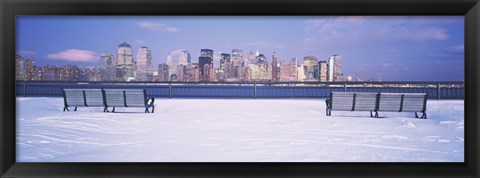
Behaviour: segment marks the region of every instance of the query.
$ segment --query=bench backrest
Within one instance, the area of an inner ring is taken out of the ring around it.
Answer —
[[[80,106],[99,107],[104,106],[103,99],[102,90],[100,89],[62,89],[64,97],[64,101],[66,106]]]
[[[105,102],[106,106],[111,107],[145,107],[146,105],[146,94],[145,89],[104,89]]]
[[[103,98],[102,89],[84,89],[86,102],[86,105],[90,107],[102,107],[104,106],[104,102]]]
[[[83,89],[62,89],[63,94],[64,98],[64,102],[65,106],[85,106],[84,96],[83,93]]]
[[[331,95],[331,100],[332,108],[333,110],[352,111],[374,111],[376,108],[377,97],[378,93],[364,92],[332,92]]]
[[[393,111],[400,112],[404,111],[413,112],[422,112],[426,110],[426,107],[427,93],[380,93],[379,98],[378,112],[379,111]]]

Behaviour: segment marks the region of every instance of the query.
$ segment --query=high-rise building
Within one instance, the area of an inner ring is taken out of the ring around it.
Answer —
[[[221,54],[220,63],[220,69],[223,73],[225,70],[225,66],[226,62],[231,60],[231,58],[230,54],[224,53]]]
[[[152,58],[151,51],[146,47],[141,47],[137,52],[137,64],[136,79],[139,81],[149,81],[153,80],[153,71]]]
[[[178,81],[185,81],[185,76],[186,66],[181,64],[177,66],[177,73]]]
[[[333,80],[336,81],[341,81],[342,79],[343,74],[341,70],[342,70],[341,61],[342,63],[342,56],[340,56],[335,54],[335,55],[331,56],[334,58],[333,73]]]
[[[128,43],[124,42],[118,46],[117,54],[116,71],[116,76],[117,80],[126,81],[135,78],[135,67],[136,69],[135,63],[133,59],[133,52],[132,48]]]
[[[262,61],[266,61],[266,57],[262,54],[258,54],[258,52],[257,50],[257,55],[255,57],[255,64],[258,64],[264,62]]]
[[[303,62],[304,69],[304,73],[306,77],[308,80],[317,79],[318,77],[318,60],[315,56],[312,55],[304,57],[304,64]]]
[[[338,55],[333,55],[329,58],[328,69],[328,81],[340,81],[342,77],[343,74],[341,72],[341,65],[342,57]]]
[[[234,77],[234,62],[230,60],[228,60],[225,64],[225,73],[226,77],[224,78],[229,79],[235,78]]]
[[[247,66],[243,68],[243,76],[244,80],[247,80],[248,81],[252,80],[252,69],[248,66]]]
[[[16,80],[25,80],[26,78],[24,63],[24,60],[22,56],[18,55],[17,54],[15,59],[16,63]]]
[[[116,67],[116,65],[115,60],[113,54],[101,54],[100,57],[101,57],[99,63],[98,67],[98,71],[100,76],[100,80],[103,81],[115,81],[116,79],[115,73]]]
[[[168,71],[169,69],[167,64],[163,63],[164,64],[159,64],[158,67],[158,73],[157,80],[160,81],[168,81],[169,79],[169,71]]]
[[[42,73],[41,71],[42,75],[42,80],[45,81],[52,81],[56,80],[57,76],[57,67],[52,65],[48,65],[41,67]]]
[[[305,75],[304,68],[303,64],[298,64],[296,69],[297,81],[304,81],[306,77]]]
[[[28,58],[27,61],[26,68],[27,66],[26,71],[26,80],[32,81],[30,80],[35,80],[36,76],[35,78],[35,73],[36,69],[34,60],[32,58]]]
[[[327,82],[327,73],[328,69],[327,66],[327,62],[325,61],[320,61],[318,62],[319,70],[319,80],[317,81],[323,82]]]
[[[212,64],[213,67],[213,50],[209,49],[201,49],[201,54],[199,58],[199,63],[201,74],[201,75],[205,76],[205,72],[204,68],[206,64]]]
[[[234,64],[234,78],[239,78],[241,75],[241,68],[243,68],[243,50],[239,49],[232,49],[232,53],[231,57],[232,61]]]
[[[179,65],[183,65],[186,66],[191,63],[191,57],[189,52],[187,51],[181,51],[179,55]]]
[[[276,81],[278,80],[277,76],[278,78],[277,62],[277,56],[275,50],[272,56],[272,70],[271,68],[272,74],[271,73],[272,77],[272,81]]]
[[[172,54],[170,53],[168,53],[167,58],[168,71],[168,75],[169,81],[172,77],[170,76],[174,75],[176,76],[177,71],[176,66],[177,68],[177,65],[173,58],[172,59]]]

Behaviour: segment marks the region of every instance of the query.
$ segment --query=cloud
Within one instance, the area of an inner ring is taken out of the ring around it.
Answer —
[[[422,41],[426,41],[430,40],[441,41],[445,40],[449,38],[448,34],[447,34],[445,29],[443,29],[436,27],[432,27],[422,32],[417,35],[417,40]]]
[[[143,21],[139,23],[138,26],[145,29],[148,29],[156,31],[173,32],[177,32],[180,30],[176,27],[168,26],[168,25],[160,23],[156,23],[145,21]]]
[[[353,16],[342,16],[338,17],[326,17],[311,19],[304,21],[304,31],[307,35],[302,42],[309,46],[316,46],[311,43],[320,43],[339,46],[351,45],[355,46],[360,44],[383,43],[414,42],[441,41],[449,39],[448,28],[449,23],[454,22],[454,20],[428,17],[421,18],[403,17],[383,17],[365,16],[361,17]]]
[[[99,60],[99,55],[95,52],[87,50],[73,49],[70,49],[57,53],[47,55],[48,60],[49,59],[56,60],[61,60],[73,62],[97,62],[95,61]]]
[[[24,50],[20,50],[22,51],[17,51],[17,55],[26,56],[33,55],[37,53],[33,51]]]
[[[136,39],[135,42],[137,44],[141,45],[145,45],[145,41],[140,39]]]
[[[453,46],[449,48],[450,51],[456,53],[464,53],[464,44],[460,44],[460,45]]]
[[[253,47],[262,48],[271,47],[277,49],[283,49],[288,47],[286,45],[276,44],[272,44],[267,42],[259,41],[255,41],[253,42],[249,42],[241,44],[244,46]]]

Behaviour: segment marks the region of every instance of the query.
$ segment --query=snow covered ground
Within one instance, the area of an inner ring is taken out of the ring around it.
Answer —
[[[380,113],[381,118],[370,118],[368,112],[343,112],[333,111],[331,116],[325,116],[325,99],[156,99],[155,114],[143,113],[143,108],[117,108],[117,113],[104,113],[102,108],[79,108],[77,112],[63,112],[63,98],[17,98],[17,162],[24,162],[464,162],[464,100],[429,100],[427,108],[428,119],[416,119],[413,113]]]

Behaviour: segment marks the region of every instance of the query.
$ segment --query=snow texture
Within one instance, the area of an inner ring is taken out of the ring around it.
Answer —
[[[63,98],[17,98],[17,162],[24,162],[464,162],[464,100],[429,100],[427,107],[428,119],[416,119],[412,113],[380,112],[380,118],[371,118],[369,112],[349,112],[333,111],[331,116],[325,116],[325,99],[157,99],[155,103],[155,113],[143,113],[144,108],[117,108],[115,113],[104,113],[102,108],[78,108],[78,111],[63,112]]]

